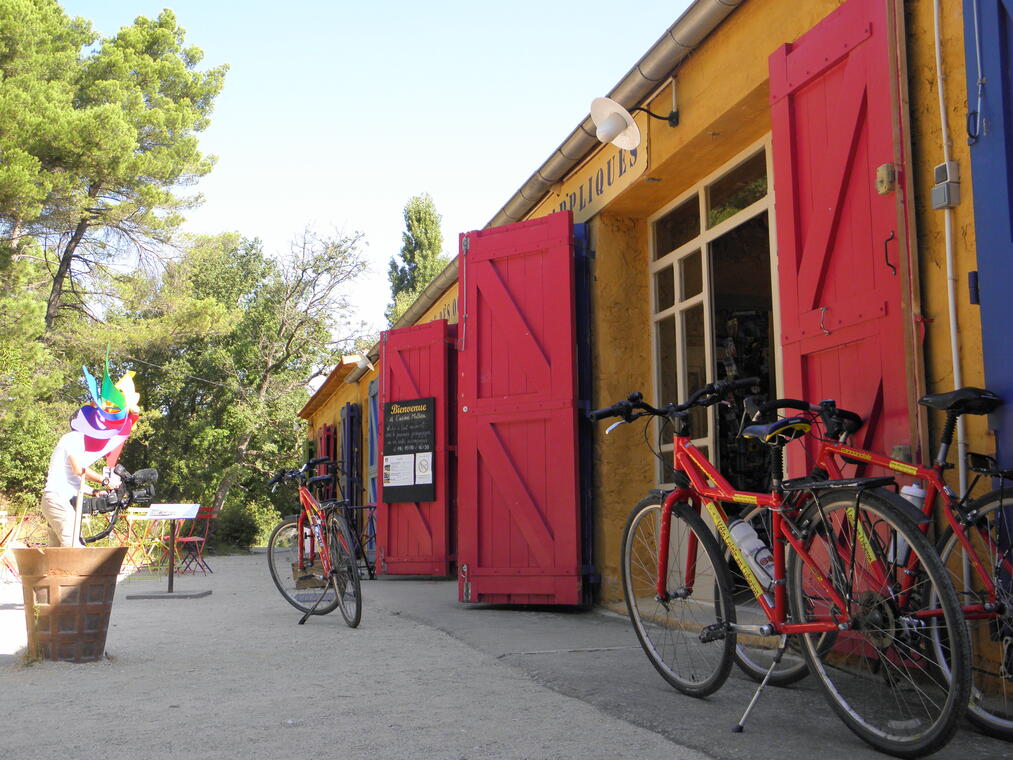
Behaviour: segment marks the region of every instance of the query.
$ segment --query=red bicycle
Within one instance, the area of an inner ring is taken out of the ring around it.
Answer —
[[[831,706],[850,729],[877,749],[907,758],[935,751],[951,738],[969,699],[970,671],[967,637],[956,593],[934,549],[910,518],[910,504],[883,488],[892,478],[784,481],[782,477],[784,445],[809,433],[810,420],[798,416],[746,428],[742,433],[771,447],[770,493],[736,491],[691,441],[691,409],[719,403],[734,390],[757,385],[755,378],[713,383],[695,392],[684,404],[655,408],[645,403],[639,393],[590,414],[591,418],[621,417],[610,429],[643,417],[656,417],[673,426],[675,490],[654,491],[631,511],[623,536],[622,576],[627,608],[639,640],[650,661],[668,683],[687,695],[703,697],[718,689],[730,673],[738,636],[779,641],[767,675],[773,674],[793,635],[798,637],[808,667],[816,675]],[[702,516],[706,512],[745,579],[765,620],[761,623],[738,623],[729,564]],[[770,519],[770,545],[729,519],[726,507],[745,505],[765,510]],[[740,730],[767,681],[762,682],[736,728]],[[898,561],[902,544],[918,561],[917,566]],[[935,645],[945,640],[945,652]]]
[[[268,561],[272,579],[286,601],[305,614],[298,622],[303,625],[310,616],[328,614],[338,607],[348,627],[357,627],[361,620],[361,588],[352,535],[342,511],[349,503],[343,499],[319,502],[310,491],[312,487],[334,482],[333,474],[310,477],[311,468],[320,465],[335,466],[325,457],[308,460],[299,470],[282,470],[268,482],[272,489],[285,482],[298,483],[300,513],[286,517],[274,528],[268,544]]]
[[[956,590],[969,633],[972,670],[972,686],[967,715],[985,734],[1013,740],[1013,489],[1000,487],[973,501],[967,498],[982,475],[1006,480],[1013,477],[1013,471],[999,469],[991,456],[968,454],[970,468],[978,474],[963,496],[958,497],[943,480],[958,418],[965,414],[987,414],[1002,404],[1002,400],[990,391],[969,387],[946,393],[924,396],[919,403],[947,414],[938,452],[931,466],[918,466],[861,448],[848,441],[864,424],[860,415],[837,407],[833,400],[813,404],[795,399],[780,399],[762,404],[755,398],[746,400],[747,415],[755,420],[767,420],[768,415],[785,408],[801,411],[824,428],[813,458],[813,478],[841,479],[846,465],[872,466],[913,478],[914,482],[900,491],[921,511],[920,530],[927,534],[938,503],[944,523],[935,546]],[[762,678],[769,666],[771,648],[738,647],[735,660],[752,678]],[[779,664],[772,679],[782,686],[806,675],[805,662],[788,657]],[[766,532],[766,516],[754,509],[742,517],[758,531]],[[918,570],[916,557],[906,557],[905,568],[912,573]],[[949,643],[938,638],[933,645],[942,652]]]

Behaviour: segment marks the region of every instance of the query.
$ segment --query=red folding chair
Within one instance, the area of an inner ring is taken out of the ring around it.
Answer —
[[[213,572],[203,557],[203,553],[209,535],[212,522],[218,515],[217,509],[209,506],[201,506],[193,520],[188,520],[177,535],[176,544],[179,560],[177,573],[184,574],[188,572],[195,574],[199,570],[205,575]]]
[[[7,516],[0,526],[0,581],[18,581],[20,577],[13,554],[8,550],[14,547],[19,537],[19,531],[28,518],[27,514]]]

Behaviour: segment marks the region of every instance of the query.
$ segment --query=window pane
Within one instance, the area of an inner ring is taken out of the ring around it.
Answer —
[[[712,227],[765,196],[767,192],[766,162],[765,153],[761,152],[719,179],[708,188],[708,210],[707,227]]]
[[[774,342],[771,332],[772,312],[769,230],[767,213],[761,213],[716,238],[710,245],[711,279],[713,290],[713,349],[715,353],[717,378],[758,376],[762,393],[771,398],[775,393],[773,360]],[[754,440],[737,438],[738,414],[729,414],[719,407],[717,418],[717,453],[722,472],[737,489],[749,491],[763,491],[767,486],[769,449]],[[751,391],[742,391],[735,394],[739,401]]]
[[[685,355],[686,380],[685,397],[707,384],[706,359],[706,348],[703,304],[699,304],[681,312]],[[706,408],[696,407],[691,411],[691,433],[694,438],[707,436],[708,431]],[[679,398],[680,403],[686,399]]]
[[[699,201],[698,196],[693,196],[655,223],[655,259],[660,258],[688,242],[700,234]]]
[[[676,330],[675,315],[664,318],[656,323],[656,332],[658,363],[658,405],[676,401],[677,391]]]
[[[655,311],[660,312],[674,305],[675,301],[675,288],[673,267],[667,266],[655,274],[655,286],[656,304]]]
[[[680,273],[681,295],[680,300],[684,301],[697,295],[702,292],[702,276],[701,255],[700,251],[696,251],[680,260]]]

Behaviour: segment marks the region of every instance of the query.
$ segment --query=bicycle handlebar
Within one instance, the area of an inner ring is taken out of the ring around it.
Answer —
[[[678,415],[695,406],[710,406],[720,401],[723,396],[734,390],[758,385],[761,381],[755,377],[721,381],[708,384],[694,392],[687,401],[680,405],[670,404],[663,408],[656,408],[643,401],[643,395],[639,392],[631,393],[627,399],[617,402],[611,406],[589,412],[589,420],[596,421],[610,417],[621,417],[628,422],[642,415],[663,416]],[[633,415],[636,410],[641,411],[640,415]]]

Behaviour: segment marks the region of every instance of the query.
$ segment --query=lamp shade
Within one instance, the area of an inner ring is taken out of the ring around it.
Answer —
[[[599,141],[606,144],[611,143],[622,149],[631,150],[639,145],[641,138],[639,129],[631,114],[618,103],[608,98],[601,97],[593,100],[590,111],[592,120],[596,127],[596,136]]]

